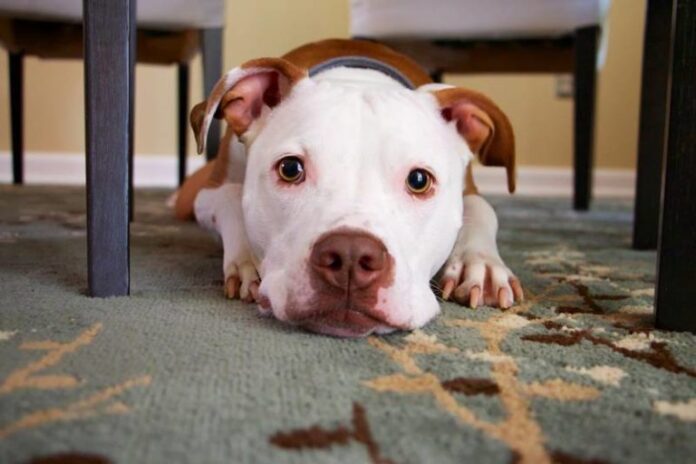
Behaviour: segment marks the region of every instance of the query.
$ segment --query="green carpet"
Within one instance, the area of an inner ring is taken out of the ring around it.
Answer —
[[[422,331],[356,340],[343,340],[305,333],[256,314],[255,307],[223,299],[220,246],[195,225],[174,222],[164,204],[167,192],[136,192],[136,219],[131,228],[132,297],[94,300],[85,296],[86,279],[84,195],[80,188],[0,186],[0,462],[229,463],[464,463],[619,463],[694,462],[696,439],[696,338],[692,335],[651,330],[655,253],[630,251],[630,203],[598,201],[589,215],[570,212],[567,200],[538,200],[510,197],[493,199],[501,220],[500,251],[525,286],[526,302],[505,312],[483,307],[474,311],[445,303],[442,314]]]

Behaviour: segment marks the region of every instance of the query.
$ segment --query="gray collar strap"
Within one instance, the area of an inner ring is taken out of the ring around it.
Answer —
[[[361,56],[340,56],[320,63],[309,69],[309,76],[311,77],[327,70],[339,67],[344,67],[375,70],[383,73],[397,81],[407,88],[412,90],[416,88],[411,81],[399,70],[392,66],[374,59]]]

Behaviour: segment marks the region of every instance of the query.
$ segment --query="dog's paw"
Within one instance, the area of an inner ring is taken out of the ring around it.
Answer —
[[[503,308],[509,308],[516,301],[520,303],[523,299],[523,291],[519,281],[512,272],[503,262],[497,254],[475,253],[465,253],[459,256],[450,256],[440,280],[443,300],[448,300],[451,296],[457,303],[474,308],[481,304]]]
[[[245,302],[249,303],[257,301],[258,297],[258,292],[260,281],[256,268],[252,262],[248,261],[237,263],[230,263],[225,271],[224,296],[229,299],[239,299]]]

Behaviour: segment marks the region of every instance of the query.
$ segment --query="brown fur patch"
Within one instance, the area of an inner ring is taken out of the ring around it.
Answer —
[[[205,112],[207,105],[207,100],[203,100],[205,101],[200,102],[193,107],[190,112],[189,119],[190,124],[193,131],[197,146],[201,146],[200,134],[201,136],[201,130],[205,116]]]
[[[296,66],[290,62],[281,58],[259,58],[243,63],[240,68],[248,71],[246,75],[233,82],[229,82],[224,77],[217,82],[206,101],[206,111],[205,118],[214,116],[219,118],[223,116],[221,111],[223,99],[227,103],[234,101],[239,101],[247,105],[257,104],[256,95],[251,89],[247,88],[248,95],[236,95],[235,87],[251,76],[265,74],[273,74],[279,78],[272,85],[274,92],[273,103],[277,104],[281,94],[285,95],[296,82],[307,76],[307,70]],[[252,118],[247,116],[249,112],[245,111],[233,112],[236,117],[228,114],[225,118],[229,128],[239,135],[246,130]],[[196,138],[198,143],[197,148],[199,154],[205,150],[208,127],[204,124],[200,124],[200,129]],[[198,105],[191,114],[191,123],[195,126],[198,116]],[[221,152],[230,148],[222,143],[220,147]],[[270,103],[265,92],[262,96],[265,103]]]
[[[260,68],[278,71],[289,80],[289,85],[292,86],[300,80],[307,76],[307,68],[302,66],[297,65],[283,57],[284,58],[258,58],[246,62],[240,66],[243,69],[247,69]]]
[[[174,208],[174,214],[177,219],[183,221],[190,221],[195,219],[194,210],[194,203],[197,195],[207,184],[214,170],[215,161],[209,162],[186,179],[184,183],[178,191]]]
[[[493,101],[481,93],[468,89],[456,87],[438,90],[433,93],[441,108],[445,109],[453,107],[457,103],[464,102],[471,103],[488,116],[492,122],[491,135],[483,141],[481,146],[472,148],[472,152],[476,148],[476,153],[482,164],[489,166],[502,166],[506,168],[508,183],[508,189],[511,193],[515,191],[516,182],[515,159],[515,141],[513,129],[506,115]]]
[[[432,82],[431,78],[420,65],[410,58],[397,52],[386,46],[371,41],[339,39],[328,39],[303,45],[283,55],[284,59],[301,68],[308,69],[320,63],[342,56],[360,56],[375,59],[394,67],[404,74],[416,87]]]
[[[229,162],[229,146],[235,133],[228,129],[225,133],[221,141],[219,150],[216,158],[199,169],[186,179],[184,183],[179,189],[174,209],[176,219],[184,221],[195,220],[194,209],[194,204],[196,197],[201,190],[205,188],[216,188],[222,185],[227,179]]]

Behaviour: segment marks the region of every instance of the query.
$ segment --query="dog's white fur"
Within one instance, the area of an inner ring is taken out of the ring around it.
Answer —
[[[409,90],[385,75],[372,70],[336,68],[296,83],[285,100],[271,111],[268,107],[243,135],[242,142],[236,139],[230,145],[229,181],[218,188],[201,190],[195,201],[195,215],[199,223],[221,236],[224,248],[223,271],[226,280],[235,275],[241,279],[240,297],[246,297],[254,283],[260,282],[259,292],[270,305],[267,309],[279,320],[287,320],[288,303],[303,305],[312,300],[314,291],[309,283],[308,258],[312,246],[320,235],[344,227],[368,232],[382,241],[395,263],[393,285],[380,290],[377,309],[385,315],[385,325],[376,331],[419,328],[439,313],[439,304],[428,283],[442,267],[445,276],[456,283],[458,293],[467,293],[476,285],[496,296],[501,288],[510,303],[515,300],[510,284],[513,275],[500,258],[496,244],[497,220],[493,210],[480,195],[462,195],[465,169],[473,154],[454,126],[443,119],[431,88]],[[300,185],[280,185],[274,168],[282,157],[292,155],[303,159],[308,179]],[[413,168],[426,168],[436,177],[435,194],[425,199],[409,194],[404,181]]]

